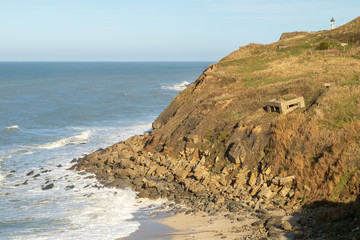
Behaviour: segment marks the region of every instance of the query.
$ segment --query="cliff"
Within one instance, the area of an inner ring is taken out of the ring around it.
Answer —
[[[209,151],[205,164],[212,173],[219,174],[225,167],[234,170],[247,167],[250,171],[261,164],[263,168],[271,168],[273,175],[284,176],[293,175],[297,177],[297,193],[312,200],[329,199],[336,201],[353,199],[359,192],[359,180],[358,172],[359,156],[356,149],[358,136],[360,110],[359,106],[360,54],[360,17],[353,21],[332,31],[317,32],[299,37],[286,39],[269,45],[251,44],[241,48],[210,67],[187,89],[177,96],[153,124],[154,131],[146,137],[149,150],[158,150],[174,156],[187,148],[199,149],[201,153]],[[304,96],[307,107],[284,116],[274,113],[267,113],[264,109],[267,101],[288,94]],[[240,156],[241,160],[240,165],[234,160]],[[305,191],[303,186],[308,186],[312,191]],[[328,47],[322,49],[323,44]]]
[[[306,204],[322,201],[347,203],[355,200],[359,194],[360,178],[360,47],[360,17],[334,30],[306,33],[284,34],[279,41],[271,44],[251,44],[244,46],[207,68],[199,78],[177,96],[153,123],[153,131],[142,136],[136,136],[105,149],[101,149],[77,161],[74,169],[94,172],[101,181],[110,185],[130,185],[144,197],[165,197],[210,212],[215,204],[220,209],[234,211],[243,203],[253,207],[263,200],[293,211]],[[288,114],[269,113],[265,109],[268,100],[288,95],[304,96],[306,108],[299,108]]]

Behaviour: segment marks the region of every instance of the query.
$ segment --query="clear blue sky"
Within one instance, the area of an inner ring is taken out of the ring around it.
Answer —
[[[7,0],[0,0],[0,61],[195,61],[199,60],[217,61],[240,46],[253,42],[260,43],[270,43],[278,40],[282,32],[301,30],[311,31],[329,29],[331,16],[335,18],[337,27],[360,15],[360,0],[354,0],[300,0],[163,0]]]

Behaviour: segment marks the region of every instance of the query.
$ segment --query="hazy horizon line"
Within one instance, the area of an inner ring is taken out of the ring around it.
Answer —
[[[127,60],[117,61],[84,61],[71,60],[67,61],[0,61],[0,63],[103,63],[130,62],[139,62],[139,63],[143,62],[143,63],[147,62],[151,63],[149,62],[217,62],[220,60],[215,61],[207,60],[137,60],[133,60],[125,61]]]

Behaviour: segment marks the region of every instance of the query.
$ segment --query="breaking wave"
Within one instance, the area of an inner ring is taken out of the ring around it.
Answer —
[[[68,203],[68,212],[64,217],[67,224],[62,226],[57,232],[51,231],[35,232],[26,236],[26,239],[46,240],[54,238],[54,233],[57,234],[55,238],[60,240],[65,239],[91,239],[95,240],[106,239],[117,239],[128,236],[139,228],[140,223],[133,220],[133,215],[138,209],[135,197],[136,193],[130,190],[96,189],[98,188],[90,189],[78,189],[79,193],[74,192],[72,197],[76,199],[77,204],[82,205],[82,207],[77,207]],[[58,213],[56,210],[52,212],[41,213],[40,216],[46,218],[55,218]],[[64,193],[63,190],[58,190],[57,194],[66,196],[71,193]],[[88,195],[82,197],[81,194]],[[17,239],[25,239],[21,237]]]
[[[66,138],[61,139],[57,141],[52,142],[43,144],[41,145],[31,146],[28,148],[35,149],[43,149],[48,150],[56,148],[59,148],[68,145],[75,145],[88,143],[87,142],[90,136],[90,131],[84,131],[77,135]]]
[[[162,86],[161,88],[166,90],[181,91],[187,88],[190,84],[189,82],[185,81],[182,82],[177,84],[176,84],[168,86]]]
[[[8,127],[4,128],[7,130],[19,129],[19,126],[17,125],[13,125]]]

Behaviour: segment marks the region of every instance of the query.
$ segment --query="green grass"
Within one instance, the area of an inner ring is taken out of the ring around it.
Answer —
[[[257,56],[250,56],[252,57],[247,57],[235,60],[234,60],[223,62],[218,63],[220,67],[226,67],[224,68],[231,67],[236,67],[236,71],[235,72],[243,73],[248,72],[252,72],[265,69],[267,68],[268,59]]]
[[[326,50],[330,48],[330,43],[328,42],[319,42],[321,43],[317,46],[317,50]]]
[[[346,171],[341,177],[339,183],[335,186],[333,190],[333,194],[331,200],[332,201],[337,201],[337,200],[341,194],[344,190],[350,177],[351,177],[351,173],[348,171]]]
[[[296,42],[292,45],[291,45],[286,48],[282,49],[277,49],[277,51],[280,55],[282,58],[288,56],[298,56],[308,50],[312,50],[314,47],[314,45],[315,41],[310,41],[306,42],[302,41],[297,41],[299,42]]]
[[[360,82],[359,81],[360,75],[359,77],[355,76],[356,77],[345,79],[345,80],[340,82],[340,86],[355,85],[359,85]]]
[[[360,55],[353,55],[350,57],[357,59],[359,59],[360,61]]]

